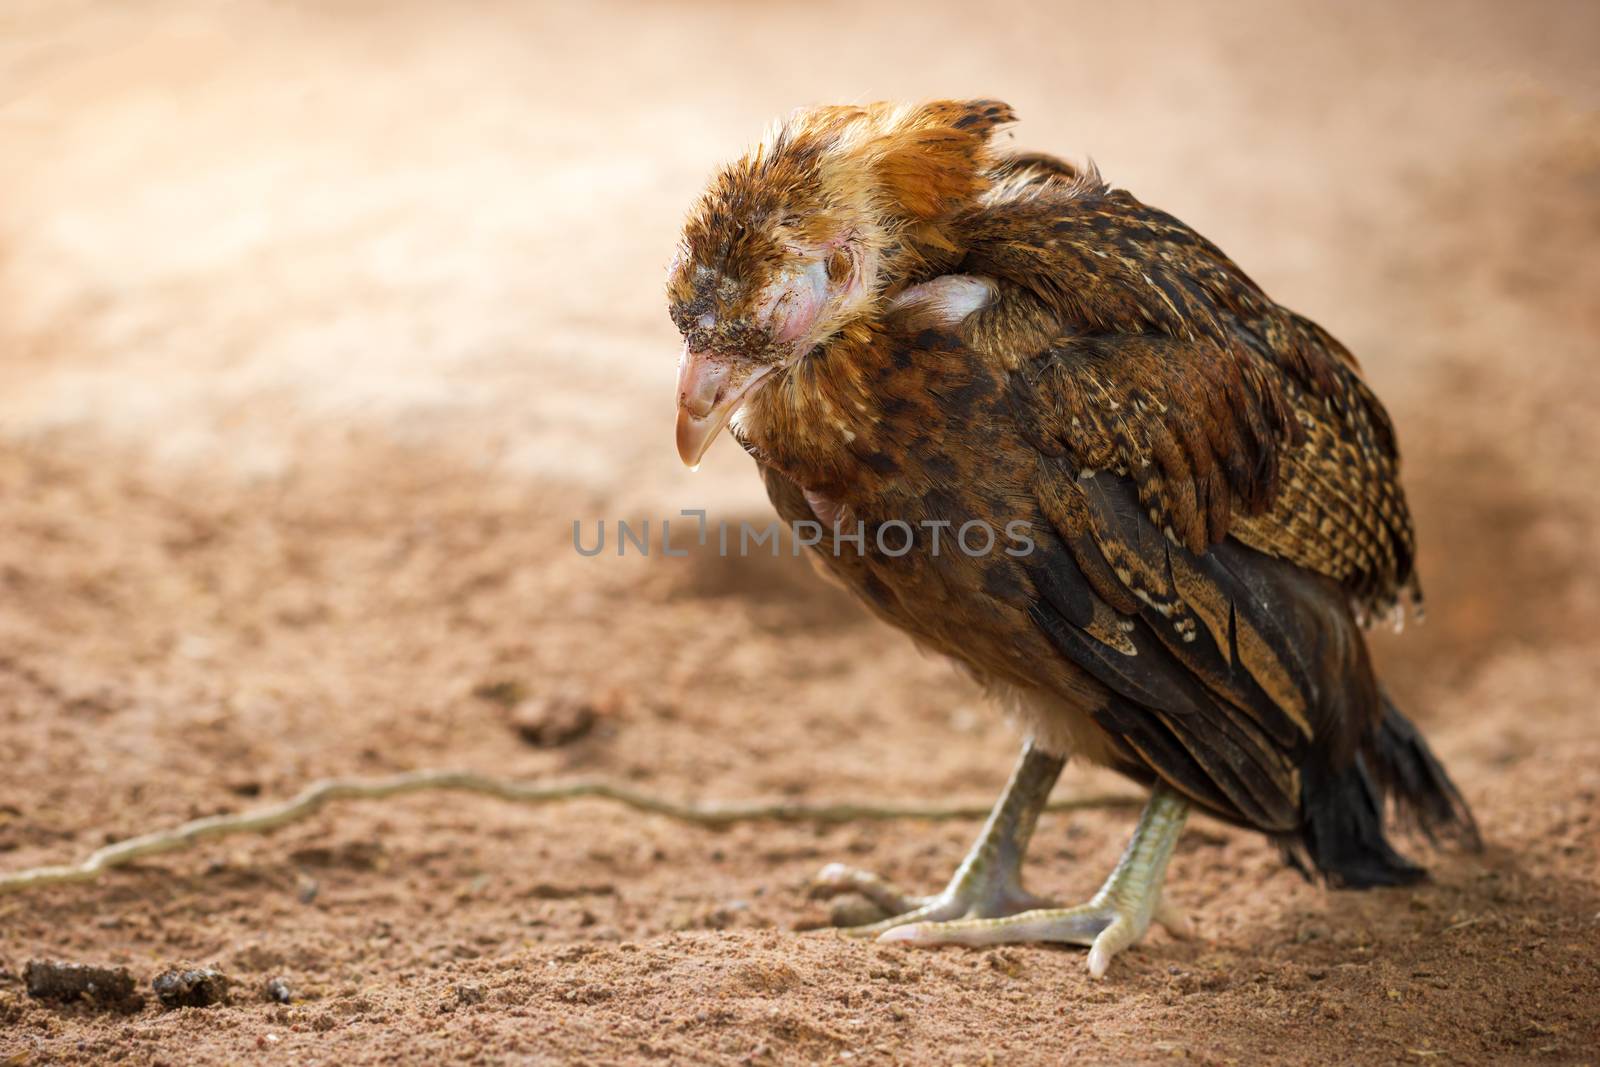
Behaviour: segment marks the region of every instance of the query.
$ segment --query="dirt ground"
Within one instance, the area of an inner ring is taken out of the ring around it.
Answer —
[[[1430,606],[1426,625],[1374,638],[1389,686],[1430,736],[1476,808],[1490,846],[1482,856],[1434,855],[1434,882],[1413,890],[1336,894],[1300,881],[1259,837],[1196,819],[1171,865],[1171,895],[1197,918],[1196,941],[1154,934],[1095,984],[1078,949],[915,950],[840,940],[807,882],[836,858],[933,890],[976,832],[975,822],[690,826],[591,800],[533,809],[453,794],[347,804],[266,836],[234,837],[118,870],[97,884],[0,897],[0,1063],[1109,1063],[1600,1063],[1600,470],[1600,65],[1600,8],[1592,4],[1116,5],[704,5],[6,3],[0,16],[0,872],[75,860],[112,839],[285,798],[314,778],[450,766],[527,779],[599,777],[674,798],[989,802],[1008,773],[1017,737],[970,685],[813,577],[804,559],[579,557],[571,524],[662,517],[695,506],[731,523],[768,514],[752,464],[724,441],[697,474],[679,469],[670,438],[676,336],[662,309],[661,276],[682,212],[710,169],[792,105],[825,100],[994,94],[1019,108],[1017,143],[1095,159],[1109,177],[1212,236],[1277,298],[1323,322],[1361,357],[1401,430]],[[214,965],[234,979],[231,1006],[122,1013],[28,999],[20,975],[36,957],[127,966],[143,988],[170,965]],[[1091,892],[1117,857],[1133,815],[1117,810],[1046,817],[1028,870],[1032,887],[1069,901]],[[1058,795],[1134,790],[1111,777],[1072,768]],[[263,999],[270,978],[291,987],[288,1007]]]

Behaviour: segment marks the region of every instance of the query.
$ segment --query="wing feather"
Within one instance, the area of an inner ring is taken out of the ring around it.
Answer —
[[[1271,301],[1223,252],[1170,216],[1075,172],[1069,181],[1032,163],[1017,170],[1032,177],[1000,182],[966,223],[967,254],[961,269],[999,280],[1001,297],[976,318],[1002,328],[1020,320],[1048,325],[1037,328],[1033,351],[1009,354],[1029,384],[1031,436],[1049,442],[1047,453],[1067,455],[1079,469],[1110,470],[1131,478],[1158,528],[1196,554],[1231,535],[1255,548],[1330,576],[1347,588],[1361,609],[1383,613],[1406,591],[1418,596],[1412,562],[1415,534],[1398,481],[1398,457],[1391,423],[1370,389],[1362,381],[1354,357],[1321,328]],[[1015,347],[1018,331],[973,325],[972,340]]]

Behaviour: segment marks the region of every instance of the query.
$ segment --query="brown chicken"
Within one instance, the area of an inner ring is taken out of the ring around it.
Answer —
[[[1021,762],[971,853],[939,895],[914,899],[869,873],[830,865],[820,879],[830,891],[860,891],[894,914],[857,932],[924,944],[1042,940],[1086,944],[1095,977],[1155,920],[1177,933],[1184,925],[1161,895],[1167,862],[1190,808],[1267,833],[1300,870],[1348,888],[1410,883],[1425,875],[1386,839],[1386,809],[1430,839],[1478,840],[1469,810],[1421,737],[1377,684],[1361,626],[1419,600],[1411,520],[1400,485],[1394,428],[1350,354],[1319,326],[1275,304],[1216,247],[1180,222],[1058,158],[995,152],[989,138],[1014,115],[998,101],[811,108],[778,125],[756,149],[718,174],[690,216],[668,281],[670,311],[685,340],[679,379],[677,448],[691,466],[730,420],[784,520],[823,528],[815,552],[877,614],[966,667],[1027,726]],[[1041,807],[1070,755],[1111,767],[1151,788],[1151,798],[1125,854],[1099,893],[1081,907],[1052,907],[1021,888],[1020,862]]]

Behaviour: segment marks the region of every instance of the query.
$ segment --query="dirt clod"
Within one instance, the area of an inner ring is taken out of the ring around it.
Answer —
[[[142,1006],[143,998],[136,993],[134,979],[126,967],[116,968],[50,960],[32,960],[25,965],[23,976],[27,994],[35,999],[68,1002],[86,1000],[107,1008],[133,1011]]]
[[[507,709],[514,708],[526,698],[527,692],[523,683],[512,678],[479,683],[472,691],[474,697]]]
[[[858,895],[850,894],[838,898],[831,902],[828,909],[829,918],[828,925],[839,927],[849,927],[866,925],[886,918],[887,912],[876,904]]]
[[[599,700],[573,693],[561,693],[550,696],[523,701],[510,710],[510,723],[517,734],[525,743],[541,748],[553,748],[569,744],[590,734],[602,717],[612,710],[615,701],[608,699]]]
[[[182,970],[174,969],[164,972],[153,980],[152,986],[163,1007],[170,1009],[185,1007],[209,1007],[227,1002],[229,979],[219,971],[208,968]]]

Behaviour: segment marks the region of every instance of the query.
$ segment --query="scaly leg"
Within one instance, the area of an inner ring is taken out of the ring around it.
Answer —
[[[1170,856],[1182,831],[1189,804],[1163,787],[1157,786],[1119,863],[1097,894],[1087,904],[1066,909],[1042,908],[1002,918],[976,918],[939,922],[919,921],[886,929],[880,940],[909,942],[921,945],[954,944],[978,945],[1038,941],[1064,942],[1089,946],[1088,967],[1092,977],[1103,977],[1114,954],[1140,940],[1154,919],[1176,936],[1188,936],[1186,921],[1163,902],[1162,885]]]
[[[815,889],[828,896],[855,891],[893,914],[881,922],[845,929],[848,936],[875,936],[907,923],[925,923],[956,919],[985,919],[1038,909],[1045,903],[1021,887],[1021,862],[1039,816],[1064,765],[1064,759],[1041,751],[1029,740],[1004,791],[975,844],[944,890],[933,897],[909,896],[873,873],[834,864],[827,865],[818,875]]]

